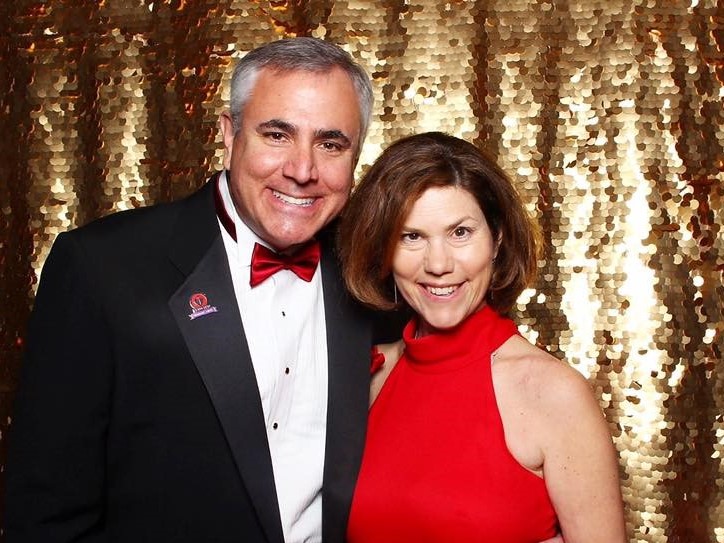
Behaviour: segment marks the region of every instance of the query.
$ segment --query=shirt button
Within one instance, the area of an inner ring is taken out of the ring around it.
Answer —
[[[276,430],[278,427],[278,423],[276,422],[274,422],[272,426],[272,428]]]
[[[290,368],[288,367],[286,367],[284,372],[285,374],[289,374],[290,372]]]

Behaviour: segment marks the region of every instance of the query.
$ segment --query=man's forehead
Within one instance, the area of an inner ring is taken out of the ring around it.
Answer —
[[[276,130],[300,134],[311,134],[318,139],[343,139],[356,146],[362,137],[360,125],[362,117],[361,106],[352,79],[348,73],[339,68],[321,71],[297,69],[286,69],[282,70],[267,66],[260,70],[247,100],[242,107],[241,124],[254,131]]]
[[[252,94],[254,89],[261,81],[265,82],[277,80],[272,84],[275,85],[278,80],[296,78],[294,79],[307,80],[313,86],[314,81],[332,84],[336,85],[335,92],[341,94],[343,93],[357,101],[358,99],[358,94],[353,80],[349,73],[338,67],[333,67],[324,70],[298,69],[284,69],[267,66],[260,69],[252,86]]]

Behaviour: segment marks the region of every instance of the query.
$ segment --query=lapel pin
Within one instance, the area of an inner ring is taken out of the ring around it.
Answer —
[[[194,293],[189,299],[189,305],[193,311],[188,315],[191,320],[208,314],[218,312],[217,307],[208,305],[208,300],[205,294],[201,293]]]

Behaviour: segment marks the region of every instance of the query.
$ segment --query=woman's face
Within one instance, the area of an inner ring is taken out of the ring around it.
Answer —
[[[392,269],[394,280],[403,297],[421,318],[419,330],[420,335],[454,327],[482,307],[493,271],[493,260],[497,253],[497,246],[480,207],[473,196],[466,190],[455,187],[434,187],[426,190],[413,205],[409,214],[403,223],[402,232],[393,256]]]

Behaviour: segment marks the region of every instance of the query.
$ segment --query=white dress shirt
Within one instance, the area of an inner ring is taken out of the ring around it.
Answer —
[[[221,175],[219,186],[223,202],[236,228],[237,242],[220,226],[230,266],[236,296],[262,402],[285,543],[321,543],[322,505],[321,491],[323,477],[326,425],[328,377],[325,317],[320,265],[309,283],[287,270],[281,270],[254,288],[249,285],[251,256],[255,242],[269,247],[246,226],[234,210],[225,172]]]

